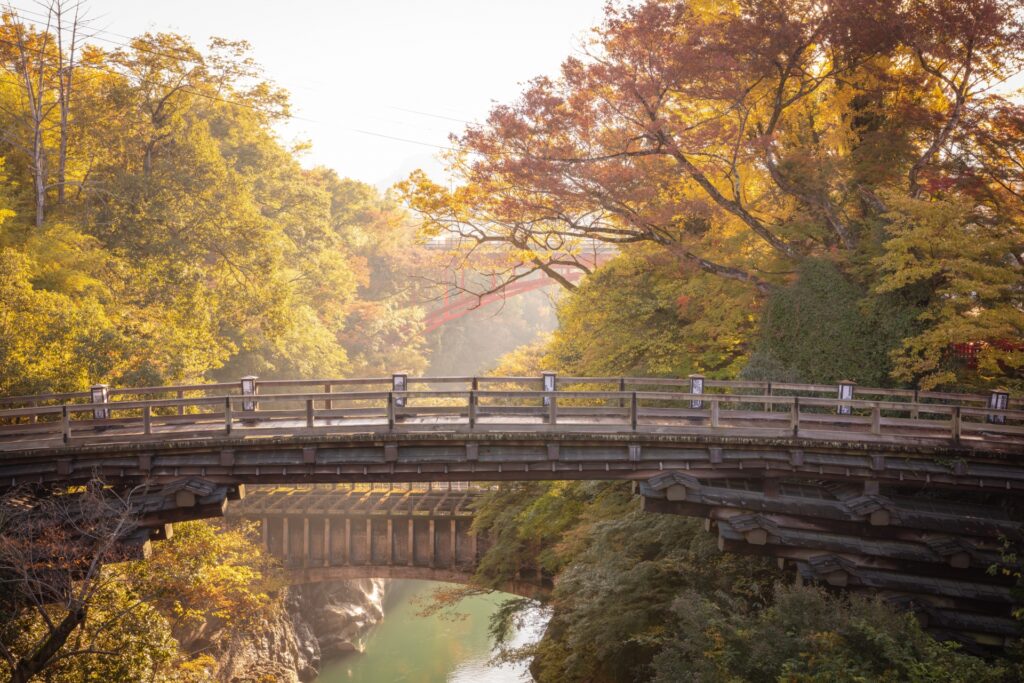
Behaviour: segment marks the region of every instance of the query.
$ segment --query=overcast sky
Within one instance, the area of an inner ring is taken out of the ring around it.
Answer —
[[[540,74],[555,74],[562,60],[577,48],[589,29],[600,20],[604,0],[338,0],[299,0],[291,2],[248,0],[86,0],[93,27],[99,31],[97,43],[110,49],[125,39],[111,34],[136,35],[148,30],[181,32],[202,45],[211,36],[248,40],[269,77],[292,92],[294,115],[308,120],[294,120],[281,132],[284,140],[308,139],[314,145],[305,163],[327,165],[344,175],[385,186],[418,166],[439,174],[434,148],[355,132],[359,130],[443,146],[450,132],[460,130],[463,124],[449,119],[480,120],[494,102],[510,101],[520,92],[522,83]],[[39,11],[29,0],[12,0],[14,7]]]

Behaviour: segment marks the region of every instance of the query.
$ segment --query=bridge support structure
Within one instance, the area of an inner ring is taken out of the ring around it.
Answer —
[[[487,538],[481,538],[472,530],[473,502],[482,494],[480,488],[442,483],[417,486],[348,486],[318,485],[299,487],[257,487],[244,500],[228,507],[226,518],[259,522],[264,548],[283,562],[292,584],[367,578],[415,579],[470,584],[478,561],[489,545]],[[535,569],[525,570],[503,590],[531,598],[551,588],[550,579]]]
[[[1012,617],[1014,579],[989,570],[1003,562],[1001,553],[1004,542],[1024,540],[1024,525],[1008,516],[1005,508],[992,503],[974,504],[911,495],[875,482],[811,482],[773,478],[702,481],[685,472],[672,470],[637,485],[646,511],[704,518],[706,529],[717,534],[721,551],[775,558],[781,567],[793,570],[799,580],[846,591],[876,595],[895,605],[913,610],[924,626],[940,638],[958,640],[973,649],[1002,648],[1023,634],[1021,623]]]
[[[468,511],[452,510],[449,501],[441,497],[431,500],[424,496],[388,495],[340,495],[320,506],[303,509],[258,509],[246,508],[244,515],[258,515],[267,551],[280,558],[286,567],[379,566],[401,566],[456,570],[473,572],[480,550],[476,536],[470,532],[472,517]],[[268,503],[272,503],[285,496],[267,496]]]

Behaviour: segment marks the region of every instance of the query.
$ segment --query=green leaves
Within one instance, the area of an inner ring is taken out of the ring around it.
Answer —
[[[0,72],[0,124],[13,132],[0,145],[10,157],[6,175],[0,175],[0,247],[7,275],[0,300],[0,393],[76,390],[101,381],[124,386],[231,379],[247,374],[289,378],[383,372],[399,365],[413,372],[425,366],[421,316],[405,277],[416,262],[412,227],[400,206],[367,184],[341,179],[327,169],[302,169],[296,153],[279,142],[272,125],[287,109],[287,95],[263,81],[246,44],[214,38],[207,52],[174,34],[146,34],[114,54],[88,47],[89,78],[78,79],[66,165],[70,184],[63,204],[49,208],[47,224],[36,228],[27,209],[15,214],[9,207],[32,206],[32,178],[8,116],[19,107],[16,74]]]
[[[892,351],[895,378],[910,382],[919,381],[923,389],[940,385],[1009,383],[1014,386],[1024,386],[1024,354],[1019,343],[1024,336],[1024,274],[1010,255],[1024,241],[1024,234],[1017,224],[999,222],[963,198],[951,197],[926,201],[891,196],[884,253],[873,261],[880,274],[874,290],[879,293],[897,292],[923,285],[928,291],[927,301],[919,317],[920,333],[908,336]],[[958,367],[949,360],[952,345],[979,344],[978,379],[966,378],[968,368]]]
[[[745,378],[772,381],[796,381],[829,383],[850,380],[869,386],[889,385],[892,366],[889,351],[917,330],[915,322],[918,312],[911,297],[888,293],[871,297],[866,289],[841,271],[834,262],[822,259],[808,259],[798,267],[796,280],[772,292],[762,313],[755,353],[742,373]]]
[[[739,681],[802,683],[900,681],[923,683],[927,681],[1003,681],[1004,669],[960,652],[955,644],[938,642],[922,631],[911,614],[895,612],[880,601],[856,597],[830,596],[819,588],[777,586],[774,603],[764,609],[752,610],[737,602],[691,592],[674,603],[670,638],[654,661],[656,683]]]
[[[718,377],[734,376],[745,361],[750,339],[755,329],[755,296],[740,283],[724,280],[708,274],[681,269],[678,262],[654,248],[635,248],[627,251],[604,266],[582,284],[577,292],[565,297],[559,307],[559,325],[548,348],[547,364],[566,374],[583,376],[654,375],[679,377],[698,372]]]

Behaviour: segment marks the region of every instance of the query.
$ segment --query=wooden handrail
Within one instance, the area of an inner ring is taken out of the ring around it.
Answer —
[[[369,385],[381,384],[386,385],[391,384],[391,377],[381,377],[377,378],[347,378],[341,379],[327,378],[321,379],[271,380],[259,380],[259,386],[298,386],[309,385],[309,386],[330,384],[336,386]]]
[[[1024,441],[1024,411],[1015,399],[1007,410],[988,409],[985,395],[886,389],[857,388],[854,399],[838,399],[829,385],[708,380],[698,384],[695,379],[605,377],[556,377],[555,390],[479,388],[491,384],[543,384],[539,377],[454,377],[407,378],[405,385],[464,385],[456,388],[392,390],[393,378],[290,380],[259,382],[259,388],[316,387],[314,392],[260,393],[254,384],[242,395],[239,383],[110,389],[108,396],[124,397],[115,401],[39,405],[59,394],[0,399],[0,404],[22,401],[36,405],[0,409],[0,445],[9,438],[30,448],[52,446],[48,433],[70,444],[83,437],[100,441],[111,427],[124,439],[171,439],[177,429],[196,434],[258,433],[262,429],[299,428],[312,431],[328,428],[360,428],[412,429],[416,424],[459,425],[474,431],[503,428],[511,417],[517,426],[539,420],[548,430],[594,425],[631,431],[708,430],[742,434],[746,429],[804,438],[820,432],[821,438],[882,439],[888,437],[991,441],[1004,445]],[[586,390],[581,385],[611,385],[619,390]],[[333,390],[385,385],[389,390]],[[139,395],[176,394],[175,398],[133,398]],[[708,389],[733,389],[742,392],[702,391]],[[80,400],[88,394],[66,394]]]
[[[807,393],[835,393],[837,385],[705,379],[704,388],[739,389],[755,389],[763,392],[769,385],[775,390]],[[685,378],[647,377],[602,377],[592,376],[582,377],[558,376],[557,387],[578,384],[605,384],[635,386],[667,386],[690,387],[690,380]],[[238,382],[218,382],[218,383],[109,388],[109,396],[186,392],[239,389]],[[259,387],[390,385],[391,377],[355,378],[329,378],[274,380],[258,380]],[[480,384],[511,383],[539,383],[541,378],[534,376],[441,376],[437,377],[407,377],[408,384],[464,384],[468,387],[475,380]],[[91,397],[88,391],[0,397],[0,404],[20,402],[65,401]],[[918,402],[935,400],[965,403],[986,402],[987,396],[983,394],[930,391],[917,391]],[[906,397],[911,400],[915,395],[914,389],[896,389],[857,386],[856,391],[858,395]],[[1011,404],[1024,406],[1024,399],[1012,397]]]
[[[683,401],[700,400],[710,403],[737,403],[787,405],[793,402],[795,396],[780,396],[643,391],[594,391],[482,390],[409,390],[411,391],[319,392],[278,394],[262,394],[252,398],[238,394],[164,399],[150,399],[104,403],[67,404],[70,413],[88,412],[101,408],[120,411],[149,408],[211,405],[220,403],[226,399],[234,402],[253,401],[262,404],[292,401],[329,401],[336,402],[385,399],[388,394],[405,398],[464,398],[473,393],[479,398],[519,398],[598,399],[611,400],[626,399],[635,394],[640,400],[657,401]],[[801,396],[801,405],[833,408],[839,406],[868,410],[875,409],[904,412],[916,411],[928,414],[951,414],[954,405],[859,399],[844,400],[812,396]],[[0,410],[0,417],[13,417],[52,414],[62,411],[62,406],[36,406]],[[1016,419],[1024,417],[1024,410],[1012,409],[997,410],[978,406],[961,406],[963,414],[979,416],[999,415]]]

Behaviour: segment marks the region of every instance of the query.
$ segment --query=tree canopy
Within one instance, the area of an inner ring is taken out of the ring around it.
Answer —
[[[444,187],[419,172],[404,182],[403,191],[431,234],[451,234],[468,249],[491,242],[506,246],[510,262],[545,264],[574,262],[592,239],[630,250],[647,243],[698,272],[742,284],[731,304],[759,313],[765,301],[791,282],[807,259],[829,259],[865,299],[901,297],[914,315],[904,334],[887,349],[882,373],[892,382],[938,385],[1020,383],[1022,376],[1024,237],[1021,228],[1020,128],[1024,110],[997,86],[1020,70],[1024,54],[1021,4],[1015,0],[831,2],[792,0],[718,2],[649,0],[635,5],[612,4],[580,56],[567,59],[558,77],[534,79],[515,102],[495,106],[487,120],[454,139],[449,162],[456,184]],[[978,361],[965,368],[951,363],[949,349],[956,344],[973,345]],[[722,321],[723,333],[743,333],[736,321]]]
[[[398,202],[361,182],[341,178],[326,168],[302,168],[302,146],[288,147],[278,139],[273,125],[288,114],[288,94],[263,78],[245,43],[214,39],[205,51],[178,34],[146,34],[111,52],[80,44],[72,64],[67,41],[58,48],[58,30],[33,29],[8,11],[0,24],[0,155],[5,161],[0,202],[0,394],[79,390],[95,382],[140,385],[257,375],[275,377],[341,376],[354,372],[380,374],[386,366],[421,371],[426,365],[421,312],[405,276],[418,258],[413,225]],[[40,139],[33,139],[33,116],[41,106]],[[71,68],[77,76],[71,92],[61,79]]]

